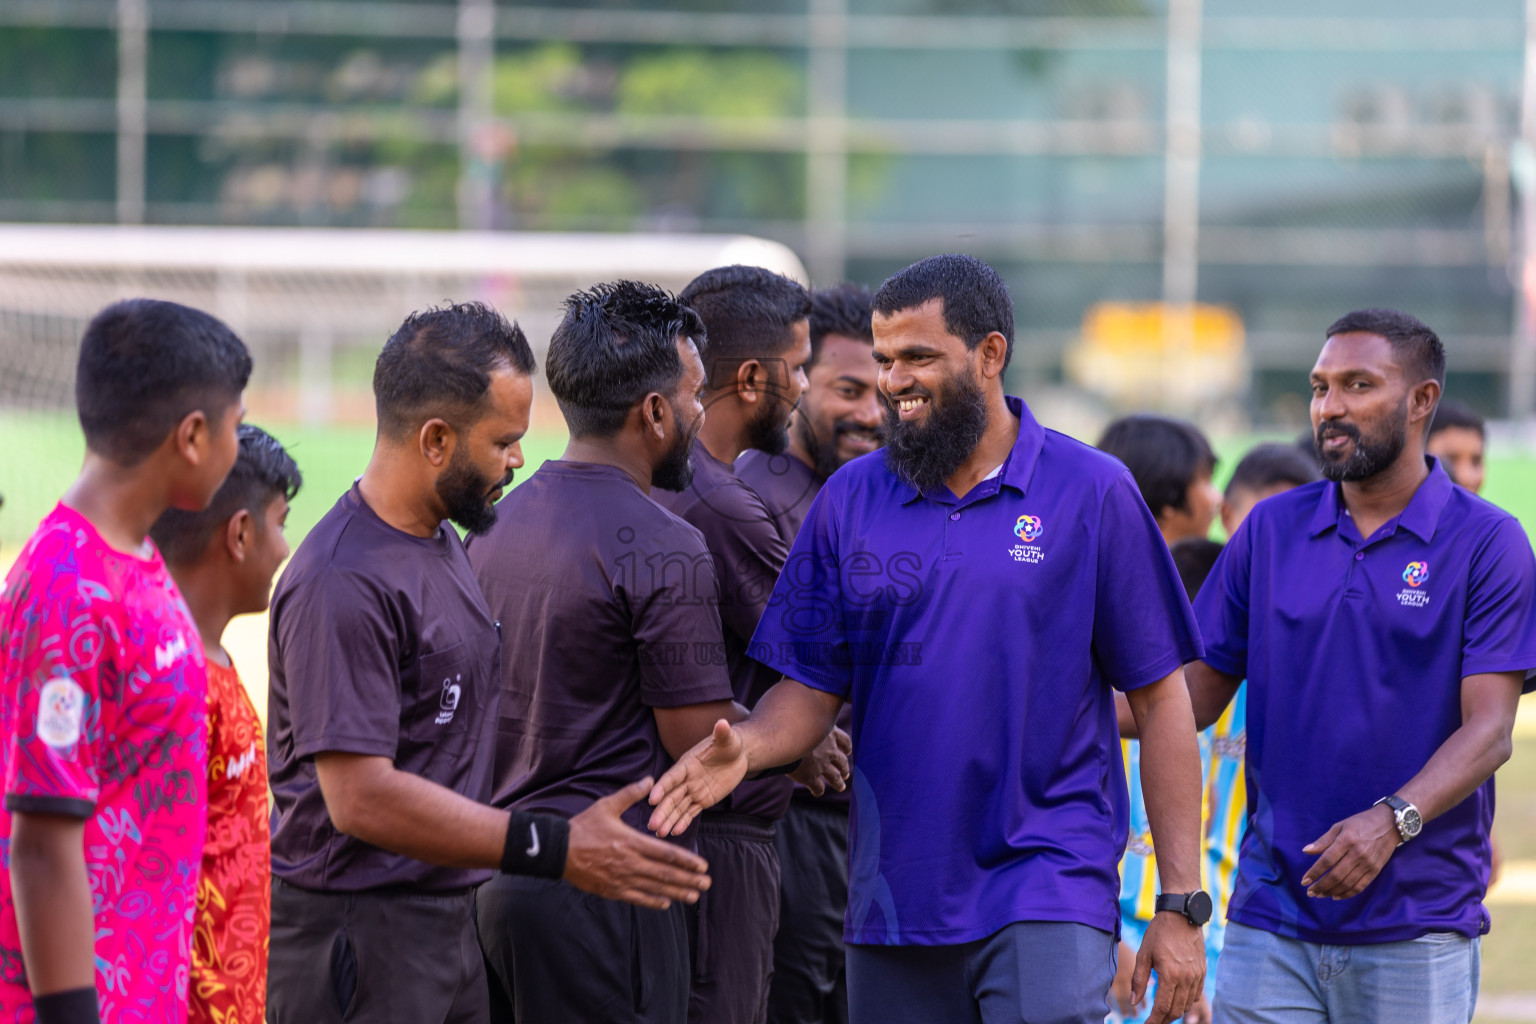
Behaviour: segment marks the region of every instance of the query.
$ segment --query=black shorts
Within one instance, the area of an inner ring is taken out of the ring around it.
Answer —
[[[479,932],[490,979],[492,1020],[500,1024],[565,1024],[590,1021],[617,1024],[684,1024],[688,1001],[688,948],[682,904],[675,904],[666,911],[651,910],[585,893],[563,882],[535,878],[498,875],[480,888],[477,901]]]
[[[776,841],[781,867],[781,914],[774,946],[774,969],[769,998],[769,1024],[845,1024],[848,1020],[844,926],[848,886],[847,860],[849,815],[846,805],[830,805],[796,797],[784,819],[778,823]]]
[[[301,889],[274,878],[266,1019],[269,1024],[339,1024],[343,1022],[489,1024],[488,988],[475,930],[474,889],[442,894],[379,890],[354,893],[325,893]]]
[[[775,824],[761,817],[729,813],[701,815],[696,852],[708,862],[712,885],[688,913],[693,968],[688,1017],[690,1024],[763,1024],[767,1015],[768,990],[773,971],[773,944],[779,917],[780,865],[774,842]]]

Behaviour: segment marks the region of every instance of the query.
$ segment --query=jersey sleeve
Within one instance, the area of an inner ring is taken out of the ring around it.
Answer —
[[[286,595],[272,622],[273,647],[286,683],[296,758],[306,758],[329,751],[394,758],[398,747],[401,692],[399,634],[384,596],[365,580],[344,569],[328,568],[298,585]]]
[[[1250,514],[1221,552],[1207,580],[1197,595],[1194,608],[1205,647],[1204,661],[1219,672],[1241,679],[1248,677],[1248,662],[1251,580],[1255,532],[1258,528],[1259,514]]]
[[[5,750],[5,807],[10,812],[63,814],[86,819],[94,812],[100,793],[102,729],[101,698],[103,680],[116,678],[122,634],[120,611],[94,584],[80,575],[70,550],[48,551],[45,543],[33,552],[32,563],[8,612],[13,629],[0,678],[11,705],[0,719]]]
[[[850,647],[843,623],[842,563],[838,541],[836,490],[831,484],[816,496],[779,576],[753,638],[749,654],[755,659],[791,679],[846,699],[852,690],[853,662],[848,655]]]
[[[1094,657],[1104,678],[1118,690],[1132,690],[1157,681],[1202,654],[1201,640],[1186,595],[1166,545],[1128,472],[1121,472],[1107,488],[1100,510],[1092,644]]]
[[[1462,677],[1484,673],[1519,671],[1525,673],[1536,667],[1536,557],[1523,530],[1515,519],[1501,519],[1490,538],[1475,552],[1469,574],[1467,604],[1462,643]]]
[[[718,603],[718,586],[709,552],[698,532],[679,523],[676,529],[663,531],[656,539],[656,548],[645,561],[654,571],[644,583],[630,579],[627,597],[641,669],[640,697],[647,706],[666,708],[733,699],[733,693],[726,667]]]

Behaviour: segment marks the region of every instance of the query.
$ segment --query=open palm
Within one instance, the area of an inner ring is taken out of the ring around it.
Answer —
[[[723,719],[716,723],[712,735],[689,750],[664,774],[651,790],[650,801],[655,807],[648,827],[658,836],[663,838],[683,832],[699,813],[728,796],[741,782],[748,770],[747,752],[740,733]]]

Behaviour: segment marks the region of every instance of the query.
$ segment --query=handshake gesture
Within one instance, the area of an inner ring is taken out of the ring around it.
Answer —
[[[703,810],[727,797],[750,773],[774,765],[757,763],[750,721],[733,726],[723,719],[717,722],[711,736],[691,749],[670,768],[650,790],[650,801],[655,807],[648,826],[660,838],[682,833]],[[819,797],[829,788],[840,792],[846,790],[850,771],[851,738],[842,730],[834,727],[790,776]]]

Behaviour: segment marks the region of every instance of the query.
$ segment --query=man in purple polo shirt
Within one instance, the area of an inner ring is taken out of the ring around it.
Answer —
[[[700,532],[647,497],[653,488],[682,490],[691,480],[690,453],[703,418],[703,326],[695,312],[654,286],[622,281],[572,295],[547,351],[547,377],[572,436],[562,459],[548,461],[502,502],[500,522],[469,545],[469,560],[493,613],[504,624],[506,656],[499,672],[501,709],[495,744],[494,804],[519,812],[573,815],[633,777],[658,774],[703,736],[719,717],[741,717],[722,657],[717,583]],[[503,875],[480,888],[477,909],[481,944],[491,971],[493,1018],[522,1024],[565,1024],[576,1021],[682,1024],[689,1009],[688,929],[681,904],[645,911],[585,896],[543,879]],[[636,806],[625,819],[643,828],[645,809]]]
[[[1536,664],[1536,557],[1515,519],[1452,483],[1439,462],[1425,455],[1425,439],[1444,381],[1445,353],[1435,333],[1411,315],[1364,309],[1333,323],[1313,371],[1311,415],[1324,479],[1259,503],[1232,539],[1195,603],[1207,654],[1188,674],[1199,724],[1214,722],[1246,675],[1248,818],[1216,991],[1217,1021],[1466,1024],[1477,996],[1480,935],[1490,927],[1485,908],[1495,769],[1509,756],[1516,706],[1526,672]]]
[[[849,461],[877,449],[884,440],[884,418],[877,394],[877,367],[872,357],[871,292],[862,286],[843,284],[812,293],[810,320],[811,361],[807,365],[807,384],[791,424],[789,448],[783,455],[771,455],[759,449],[748,450],[735,462],[736,476],[757,492],[789,550],[811,505],[830,475]],[[781,864],[781,894],[768,1008],[768,1024],[845,1024],[848,1017],[843,921],[848,895],[847,855],[850,791],[829,789],[819,797],[798,786],[774,837]],[[838,717],[838,728],[852,731],[852,708],[845,705]]]
[[[529,714],[526,705],[498,710],[502,628],[490,612],[451,520],[476,533],[497,519],[496,500],[522,461],[520,441],[529,423],[534,358],[522,331],[485,305],[468,303],[412,314],[382,348],[373,377],[379,424],[375,450],[363,475],[304,539],[281,577],[271,603],[269,731],[273,891],[267,1019],[275,1024],[351,1021],[474,1024],[489,1020],[486,974],[476,934],[474,888],[499,868],[654,907],[693,897],[709,883],[699,858],[626,825],[619,816],[644,794],[643,781],[663,766],[637,762],[579,808],[497,809],[489,805],[497,728]]]
[[[656,500],[702,533],[719,583],[724,660],[736,700],[748,709],[783,675],[747,656],[747,649],[790,549],[759,495],[734,475],[733,462],[746,449],[781,455],[788,446],[788,423],[805,385],[804,365],[810,356],[808,291],[796,281],[763,268],[737,265],[711,269],[696,277],[679,295],[702,319],[709,341],[704,356],[707,414],[693,452],[694,478],[684,491],[654,494]],[[700,820],[697,851],[711,864],[712,889],[688,911],[692,968],[688,1018],[691,1024],[761,1024],[765,1017],[779,907],[780,865],[774,843],[775,824],[788,808],[794,784],[785,777],[749,781]]]
[[[752,655],[786,674],[742,724],[716,723],[713,735],[670,769],[652,792],[654,830],[667,836],[732,789],[745,773],[800,756],[827,735],[844,700],[853,702],[855,760],[847,924],[850,1017],[854,1022],[1036,1020],[1102,1022],[1116,959],[1118,868],[1129,818],[1112,694],[1125,690],[1142,731],[1144,784],[1168,909],[1150,924],[1138,958],[1138,996],[1153,968],[1160,976],[1153,1022],[1180,1017],[1201,988],[1204,958],[1199,924],[1210,903],[1199,890],[1200,766],[1182,665],[1202,653],[1192,616],[1171,559],[1129,473],[1110,457],[1044,428],[1002,386],[1014,334],[1011,301],[997,272],[971,257],[929,257],[890,278],[874,297],[874,350],[887,420],[887,448],[849,463],[830,478],[813,504],[753,642]]]

